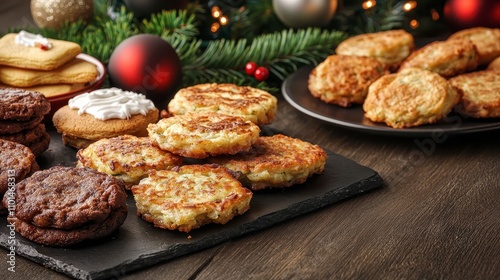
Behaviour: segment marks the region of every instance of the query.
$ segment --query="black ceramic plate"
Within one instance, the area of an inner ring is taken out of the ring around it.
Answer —
[[[399,136],[426,137],[444,133],[448,135],[453,135],[470,133],[500,129],[500,119],[472,119],[458,114],[452,113],[443,120],[434,124],[402,129],[395,129],[384,124],[374,123],[364,117],[364,113],[362,107],[358,105],[348,108],[344,108],[334,105],[325,103],[319,99],[313,97],[309,92],[307,84],[309,74],[313,67],[307,66],[300,69],[285,80],[282,85],[282,93],[285,99],[295,108],[305,114],[328,123],[360,131],[377,134]]]
[[[136,207],[133,198],[130,194],[127,202],[129,213],[126,220],[120,229],[112,235],[99,241],[88,242],[67,248],[58,248],[36,244],[11,231],[4,216],[0,221],[0,245],[10,250],[12,236],[16,242],[15,248],[16,253],[44,266],[77,279],[117,279],[136,270],[183,255],[216,245],[224,241],[268,227],[283,221],[318,209],[346,198],[357,195],[382,186],[382,179],[377,172],[367,167],[359,165],[351,160],[328,151],[328,157],[323,174],[313,176],[303,184],[284,189],[255,192],[248,211],[243,215],[235,218],[225,225],[207,225],[192,231],[188,234],[156,228],[136,215]],[[51,141],[49,149],[37,159],[42,169],[56,165],[75,166],[75,150],[62,144],[61,137],[54,129],[49,127]]]

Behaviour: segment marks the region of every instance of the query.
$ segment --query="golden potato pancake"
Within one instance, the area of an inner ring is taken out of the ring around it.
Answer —
[[[138,137],[130,135],[123,135],[117,137],[99,140],[91,144],[86,148],[78,150],[76,156],[78,161],[77,166],[85,166],[110,175],[119,179],[125,182],[128,190],[132,185],[140,183],[138,182],[147,176],[149,170],[154,169],[158,170],[169,169],[175,166],[180,166],[183,162],[183,158],[154,146],[148,137]]]
[[[462,94],[462,98],[458,107],[460,111],[471,117],[478,118],[496,118],[500,117],[500,70],[483,70],[460,75],[450,79],[449,81],[452,86],[456,88],[458,92]]]
[[[234,84],[228,84],[206,83],[184,88],[178,91],[168,105],[168,110],[171,115],[183,115],[189,112],[208,111],[216,112],[236,116],[240,116],[260,126],[272,123],[276,116],[277,112],[277,98],[269,93],[263,90],[247,86],[238,86]]]
[[[404,30],[390,30],[373,33],[367,33],[354,36],[343,41],[336,47],[336,54],[345,55],[366,56],[375,58],[382,63],[389,69],[393,71],[397,69],[403,60],[405,60],[411,53],[414,48],[414,36]]]
[[[365,117],[374,122],[383,122],[392,127],[397,128],[401,128],[412,127],[427,124],[434,123],[446,116],[459,101],[460,96],[454,88],[450,85],[446,79],[436,73],[427,70],[416,68],[408,68],[398,73],[387,75],[382,77],[370,86],[368,95],[363,106]]]
[[[209,162],[222,165],[230,169],[238,175],[238,178],[244,186],[256,191],[268,188],[282,188],[303,183],[311,176],[323,172],[327,157],[326,152],[320,147],[296,138],[289,137],[281,134],[277,134],[272,136],[261,136],[248,152],[242,152],[232,156],[226,156],[212,157],[208,159]]]
[[[500,28],[476,27],[472,28],[461,30],[454,33],[448,38],[452,40],[459,40],[468,39],[472,41],[476,47],[479,55],[479,65],[485,65],[491,62],[495,58],[500,56]]]
[[[466,39],[462,40],[435,41],[415,51],[401,64],[400,71],[410,68],[419,68],[431,71],[437,73],[442,76],[448,78],[470,71],[474,70],[478,67],[479,61],[479,55],[476,46],[469,40]]]
[[[385,66],[374,58],[369,57],[338,55],[332,55],[327,57],[324,61],[314,68],[311,72],[308,79],[308,89],[313,96],[327,103],[334,104],[344,107],[348,107],[352,104],[362,104],[368,92],[369,85],[380,77],[389,73]]]
[[[230,171],[222,166],[214,165],[202,165],[194,164],[175,168],[171,170],[151,171],[148,177],[142,180],[139,184],[132,187],[132,191],[137,207],[137,213],[145,220],[152,223],[157,227],[172,230],[178,230],[182,232],[188,232],[209,223],[225,224],[237,215],[241,215],[249,209],[251,199],[253,195],[251,191],[243,187],[239,181],[235,179]]]
[[[214,112],[205,111],[203,112],[190,112],[184,115],[179,115],[162,119],[157,124],[149,124],[148,129],[149,136],[153,143],[162,149],[181,156],[198,159],[223,154],[234,154],[238,152],[250,149],[251,145],[258,139],[260,133],[260,129],[256,124],[241,117],[228,115]]]

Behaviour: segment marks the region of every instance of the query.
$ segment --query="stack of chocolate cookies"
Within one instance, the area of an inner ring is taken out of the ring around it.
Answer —
[[[17,89],[0,88],[0,139],[16,142],[28,147],[32,151],[35,156],[38,156],[48,149],[50,142],[50,138],[43,123],[44,118],[49,112],[51,107],[50,103],[44,95],[38,92],[29,91]]]

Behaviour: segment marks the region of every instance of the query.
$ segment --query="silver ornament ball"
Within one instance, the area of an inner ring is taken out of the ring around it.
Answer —
[[[275,13],[282,23],[289,27],[294,28],[319,27],[326,25],[333,17],[338,5],[338,0],[273,0],[273,8]]]

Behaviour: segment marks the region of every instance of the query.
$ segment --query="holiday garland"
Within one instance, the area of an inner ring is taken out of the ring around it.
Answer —
[[[322,28],[288,29],[281,24],[271,12],[272,5],[270,0],[265,1],[248,1],[245,11],[233,15],[231,20],[235,22],[231,29],[232,37],[212,40],[204,40],[199,37],[200,18],[207,12],[199,5],[190,5],[184,10],[163,11],[140,21],[122,5],[111,16],[107,6],[96,0],[95,14],[91,22],[80,21],[67,23],[57,30],[45,29],[25,28],[32,32],[39,33],[46,37],[71,41],[81,44],[83,52],[96,58],[106,64],[117,45],[124,40],[134,35],[144,33],[157,35],[169,42],[175,49],[182,62],[183,86],[187,86],[207,82],[231,83],[253,86],[275,92],[283,80],[303,65],[316,65],[334,52],[335,46],[349,36],[350,31],[332,27]],[[355,28],[353,33],[362,33],[363,28],[368,28],[370,32],[380,30],[386,30],[397,27],[401,20],[398,6],[389,1],[383,12],[377,12],[375,20],[360,16],[357,24],[349,23]],[[245,65],[251,61],[268,68],[270,73],[269,80],[259,81],[245,72]],[[344,14],[339,14],[338,19],[345,21],[348,17]],[[373,22],[382,22],[374,27]]]

